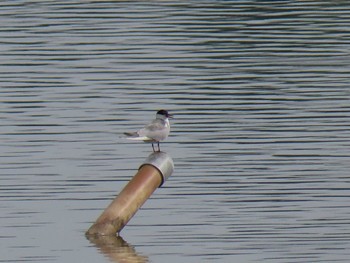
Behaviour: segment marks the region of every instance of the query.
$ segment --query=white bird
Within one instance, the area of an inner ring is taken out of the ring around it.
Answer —
[[[170,124],[169,119],[173,117],[172,115],[167,112],[169,111],[163,110],[159,110],[156,114],[156,119],[155,119],[150,123],[143,128],[139,130],[136,132],[125,132],[124,134],[129,137],[126,138],[130,140],[149,142],[147,143],[152,143],[152,148],[155,153],[155,151],[154,143],[157,143],[158,147],[158,152],[160,152],[160,141],[161,141],[165,140],[168,136],[170,132]]]

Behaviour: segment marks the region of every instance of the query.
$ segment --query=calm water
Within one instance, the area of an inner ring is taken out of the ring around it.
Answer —
[[[289,262],[348,262],[350,255],[350,99],[350,5],[348,1],[144,1],[12,1],[2,1],[0,8],[0,84],[0,157],[0,262]],[[137,129],[154,117],[155,110],[166,108],[177,117],[172,122],[172,134],[161,148],[173,157],[176,171],[162,189],[157,190],[121,233],[122,239],[87,240],[83,234],[134,174],[138,167],[151,152],[151,145],[128,142],[120,137],[122,132]]]

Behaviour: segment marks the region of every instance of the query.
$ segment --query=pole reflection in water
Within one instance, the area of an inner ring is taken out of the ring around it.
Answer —
[[[119,236],[88,236],[88,240],[105,256],[110,259],[111,262],[122,263],[120,262],[127,263],[144,263],[149,262],[148,257],[138,254],[134,248]]]

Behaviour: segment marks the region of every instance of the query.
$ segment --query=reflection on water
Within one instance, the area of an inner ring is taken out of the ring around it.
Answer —
[[[190,1],[173,3],[168,1],[131,2],[117,1],[76,1],[4,1],[0,8],[1,35],[0,66],[0,148],[0,189],[1,231],[0,261],[5,262],[101,262],[103,256],[84,238],[84,233],[101,211],[120,191],[149,153],[149,145],[129,143],[119,137],[123,132],[136,129],[153,117],[154,111],[163,108],[175,114],[170,136],[161,148],[172,156],[176,169],[169,181],[153,195],[122,232],[124,238],[152,262],[198,262],[202,261],[233,262],[347,262],[350,255],[349,176],[350,116],[349,63],[350,7],[348,1]]]
[[[120,262],[127,263],[144,263],[149,262],[147,257],[139,255],[132,246],[131,246],[120,237],[112,236],[89,236],[89,241],[97,247],[103,255],[110,259],[111,262],[122,263]]]

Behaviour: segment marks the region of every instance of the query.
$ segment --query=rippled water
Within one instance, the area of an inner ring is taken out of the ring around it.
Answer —
[[[348,262],[350,255],[349,171],[350,167],[350,90],[349,86],[350,60],[350,4],[346,1],[248,1],[134,1],[3,1],[0,7],[1,38],[0,67],[1,98],[0,161],[0,262],[319,262]],[[120,234],[123,238],[102,240],[86,240],[84,233],[108,204],[120,191],[151,151],[151,145],[132,143],[120,138],[122,132],[136,129],[154,117],[155,111],[161,108],[167,109],[177,117],[172,122],[172,134],[161,148],[173,157],[176,171],[162,189],[158,189]]]

